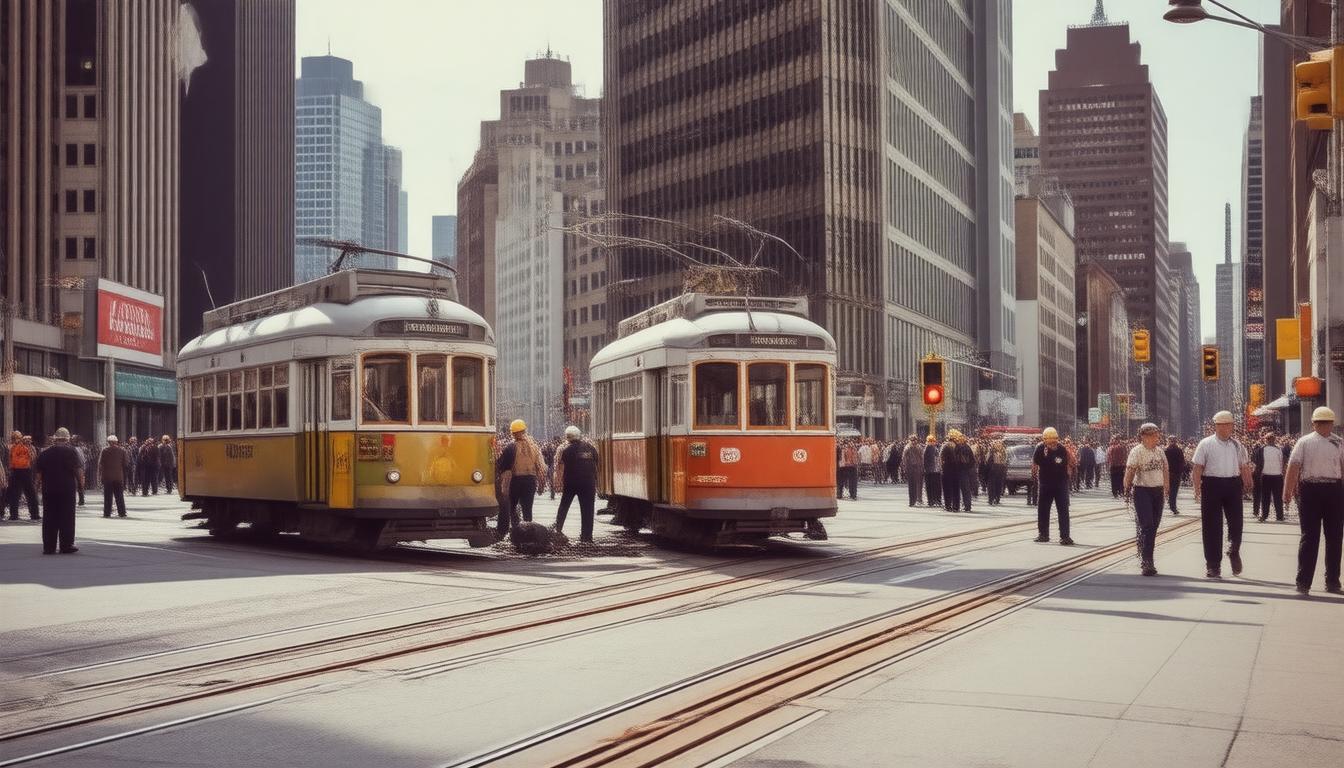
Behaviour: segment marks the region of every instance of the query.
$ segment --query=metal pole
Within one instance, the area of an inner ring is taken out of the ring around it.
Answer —
[[[10,385],[10,393],[3,397],[3,423],[0,427],[0,435],[7,440],[15,422],[15,399],[13,377],[15,371],[14,330],[13,324],[14,306],[12,299],[0,297],[0,320],[3,324],[3,359],[0,363],[0,381],[7,381]]]

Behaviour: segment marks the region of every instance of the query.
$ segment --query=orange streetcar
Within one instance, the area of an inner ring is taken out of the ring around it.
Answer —
[[[803,533],[814,539],[826,538],[820,519],[836,515],[833,409],[835,342],[827,331],[807,318],[807,299],[724,296],[689,293],[620,322],[617,339],[598,352],[591,361],[594,425],[600,453],[599,487],[618,523],[633,531],[646,527],[663,536],[715,544],[760,542],[773,535]]]

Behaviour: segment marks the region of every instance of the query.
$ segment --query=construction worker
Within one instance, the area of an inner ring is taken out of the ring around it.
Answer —
[[[522,520],[531,523],[533,503],[538,486],[543,480],[545,465],[538,446],[527,433],[527,426],[523,420],[517,419],[510,424],[513,442],[504,448],[496,462],[496,472],[500,482],[499,492],[501,496],[507,498],[508,510],[502,510],[497,525],[497,533],[501,539],[508,533],[515,510],[521,508]]]
[[[9,448],[9,464],[10,470],[8,503],[9,509],[9,520],[18,520],[19,496],[23,496],[27,504],[29,515],[32,520],[40,520],[37,494],[33,479],[32,464],[36,457],[31,441],[26,441],[20,431],[13,431]]]
[[[1312,414],[1313,432],[1298,440],[1290,453],[1284,492],[1284,502],[1290,504],[1295,495],[1299,497],[1300,537],[1296,589],[1299,594],[1307,595],[1313,581],[1322,529],[1325,537],[1325,584],[1328,592],[1341,594],[1341,552],[1344,547],[1344,494],[1344,442],[1332,433],[1336,418],[1331,408],[1319,407]]]
[[[1196,503],[1200,505],[1207,578],[1221,578],[1223,525],[1226,520],[1228,545],[1227,555],[1234,575],[1239,575],[1244,567],[1239,549],[1242,541],[1243,495],[1252,485],[1251,466],[1248,451],[1234,436],[1235,422],[1231,411],[1219,411],[1212,419],[1214,434],[1202,439],[1193,456],[1193,484]]]
[[[1047,427],[1042,432],[1042,442],[1038,444],[1033,456],[1032,477],[1038,488],[1038,535],[1035,542],[1046,543],[1050,541],[1049,528],[1050,510],[1052,502],[1057,512],[1061,546],[1074,544],[1070,536],[1069,502],[1070,484],[1070,464],[1068,452],[1060,442],[1058,431],[1053,427]]]

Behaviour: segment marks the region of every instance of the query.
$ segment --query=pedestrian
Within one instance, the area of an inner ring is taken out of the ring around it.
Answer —
[[[1113,498],[1120,498],[1123,491],[1123,480],[1125,469],[1125,464],[1128,458],[1128,450],[1123,440],[1119,435],[1114,435],[1107,453],[1107,463],[1110,474],[1111,491]]]
[[[581,514],[581,526],[580,541],[586,543],[593,542],[594,510],[599,457],[596,449],[589,443],[581,439],[581,430],[572,424],[565,429],[566,447],[556,455],[558,462],[553,479],[558,478],[561,485],[561,499],[555,522],[555,530],[562,531],[571,502],[577,497]]]
[[[907,444],[899,453],[893,448],[892,455],[892,460],[899,460],[900,472],[904,475],[908,485],[909,506],[914,507],[920,505],[924,476],[924,448],[920,444],[917,435],[911,434],[908,439]],[[894,477],[896,472],[891,472]]]
[[[987,489],[988,501],[991,506],[1000,506],[1006,482],[1007,460],[1006,447],[1002,439],[996,439],[991,442],[986,452],[986,472],[988,476],[988,484]]]
[[[1167,499],[1169,508],[1173,515],[1180,515],[1177,506],[1177,495],[1185,469],[1185,455],[1179,443],[1177,436],[1171,435],[1164,453],[1167,463],[1169,474],[1168,494]]]
[[[79,551],[74,542],[77,489],[84,481],[83,464],[78,453],[70,444],[70,432],[62,426],[56,432],[53,445],[42,452],[33,465],[46,513],[42,529],[43,554],[55,554],[59,550],[63,555]]]
[[[972,449],[973,459],[973,473],[971,483],[974,497],[978,499],[982,490],[988,491],[987,455],[988,445],[987,441],[982,439],[969,440]]]
[[[113,502],[115,501],[118,517],[126,518],[126,509],[124,497],[124,487],[129,461],[125,449],[120,446],[117,435],[108,435],[107,445],[100,453],[97,464],[98,472],[103,488],[103,517],[111,518]]]
[[[129,463],[127,481],[129,483],[131,495],[136,495],[139,487],[139,467],[138,463],[140,446],[137,438],[132,435],[125,449],[128,453]]]
[[[1291,452],[1285,447],[1278,445],[1277,436],[1271,432],[1265,436],[1263,443],[1258,447],[1252,457],[1254,472],[1259,478],[1257,493],[1258,503],[1257,519],[1263,523],[1269,517],[1271,500],[1273,502],[1276,521],[1284,521],[1283,504],[1284,472]]]
[[[157,443],[150,437],[146,437],[141,443],[138,465],[141,473],[141,490],[142,496],[149,496],[151,487],[154,495],[158,495],[159,467],[159,457],[157,449]]]
[[[942,478],[940,464],[940,452],[935,435],[930,434],[926,439],[923,455],[923,475],[922,479],[925,490],[927,506],[932,507],[941,504],[942,488]]]
[[[1073,442],[1071,437],[1065,437],[1063,442],[1069,461],[1070,486],[1071,492],[1079,492],[1081,480],[1079,469],[1080,461],[1077,447]]]
[[[1233,435],[1235,424],[1231,411],[1220,411],[1213,416],[1214,433],[1201,441],[1195,451],[1192,464],[1195,499],[1200,506],[1204,553],[1208,578],[1221,578],[1223,527],[1226,520],[1228,545],[1227,555],[1234,575],[1239,575],[1244,567],[1239,548],[1242,542],[1243,492],[1251,486],[1251,467],[1247,450]]]
[[[502,512],[496,528],[501,539],[508,533],[515,510],[521,509],[522,521],[531,522],[533,503],[545,466],[538,446],[527,433],[527,427],[523,419],[515,419],[510,426],[513,442],[504,448],[496,462],[496,471],[500,484],[500,493],[507,497],[508,509]]]
[[[1085,441],[1080,450],[1079,460],[1083,483],[1086,489],[1091,490],[1096,483],[1097,477],[1097,460],[1095,448],[1090,439]]]
[[[175,448],[169,435],[165,434],[161,438],[157,451],[158,465],[166,493],[173,494],[177,467],[177,460]]]
[[[895,483],[899,482],[900,448],[895,442],[884,442],[881,448],[880,460],[878,464],[879,484]]]
[[[1154,563],[1155,538],[1161,520],[1164,498],[1167,494],[1172,478],[1165,451],[1157,446],[1161,437],[1158,426],[1152,423],[1145,423],[1139,429],[1140,443],[1131,449],[1127,459],[1126,472],[1123,482],[1125,497],[1132,500],[1134,505],[1138,548],[1142,574],[1146,576],[1158,576]]]
[[[87,477],[90,458],[88,447],[84,443],[82,437],[75,435],[71,441],[71,445],[76,451],[80,458],[82,468],[84,472],[83,477]],[[85,484],[81,481],[78,489],[77,506],[81,507],[85,506]]]
[[[845,441],[840,448],[840,455],[839,459],[840,471],[838,478],[841,488],[847,489],[851,500],[856,500],[859,476],[859,449],[854,440],[850,439]],[[840,498],[840,488],[838,488],[837,498]]]
[[[553,440],[546,442],[542,447],[542,457],[546,467],[546,485],[549,490],[549,498],[553,500],[555,497],[555,461],[558,450],[557,446]]]
[[[1296,589],[1299,594],[1307,595],[1313,582],[1322,531],[1325,539],[1325,585],[1328,592],[1341,594],[1341,553],[1344,548],[1344,442],[1332,433],[1336,418],[1333,410],[1319,406],[1312,414],[1313,431],[1297,441],[1289,457],[1284,494],[1284,500],[1290,504],[1295,495],[1299,498],[1300,535]]]
[[[871,469],[873,461],[873,448],[870,440],[863,440],[857,449],[858,468],[860,479],[872,479]]]
[[[940,465],[942,469],[942,500],[945,511],[955,512],[959,510],[960,502],[961,472],[956,455],[956,439],[962,434],[956,430],[950,430],[939,452]]]
[[[1038,444],[1033,456],[1032,478],[1037,485],[1038,536],[1035,542],[1046,543],[1050,541],[1049,529],[1050,511],[1053,502],[1057,514],[1061,545],[1070,545],[1074,543],[1070,536],[1069,503],[1069,463],[1067,450],[1060,444],[1057,430],[1053,427],[1046,427],[1042,433],[1042,442]]]
[[[41,520],[32,468],[36,455],[31,445],[31,439],[25,439],[21,432],[15,431],[11,436],[9,451],[9,463],[10,473],[8,502],[9,512],[8,519],[12,521],[18,520],[19,498],[21,494],[26,502],[30,519]]]

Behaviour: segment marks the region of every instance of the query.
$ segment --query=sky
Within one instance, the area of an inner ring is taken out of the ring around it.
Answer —
[[[403,184],[409,195],[409,244],[412,253],[429,253],[431,216],[456,212],[456,183],[470,164],[479,143],[479,122],[498,117],[498,91],[519,84],[524,60],[548,49],[571,60],[575,79],[591,97],[602,93],[602,0],[314,0],[297,0],[296,56],[332,54],[354,61],[355,77],[364,82],[366,98],[382,108],[384,141],[403,150]],[[1241,164],[1250,97],[1258,93],[1258,33],[1210,21],[1186,26],[1163,22],[1164,0],[1105,0],[1109,20],[1129,23],[1168,117],[1169,239],[1189,244],[1200,283],[1204,335],[1212,335],[1214,266],[1223,258],[1223,204],[1233,203],[1233,260],[1240,260]],[[1095,0],[1016,0],[1014,7],[1014,104],[1036,124],[1038,93],[1046,85],[1056,49],[1064,45],[1068,25],[1088,23]],[[1279,0],[1227,0],[1235,9],[1264,23],[1275,22]]]

